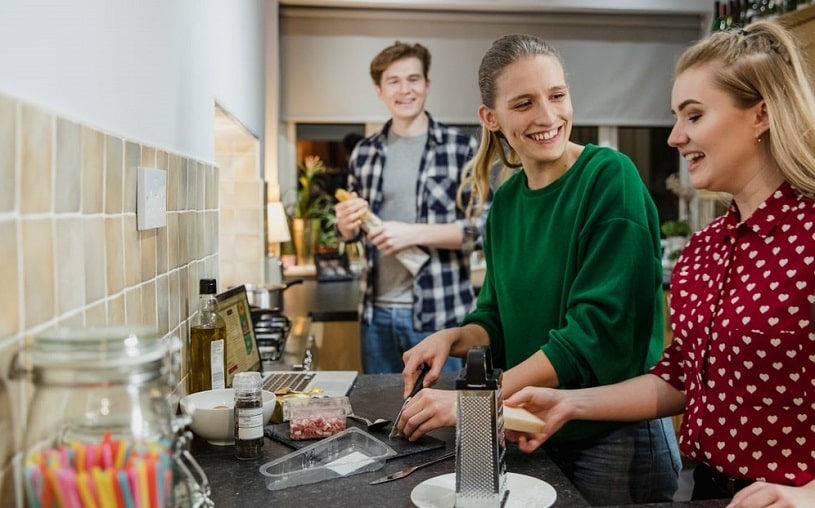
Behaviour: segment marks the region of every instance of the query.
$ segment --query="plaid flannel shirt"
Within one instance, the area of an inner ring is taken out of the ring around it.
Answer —
[[[456,194],[461,181],[464,166],[474,154],[478,145],[474,138],[462,130],[435,121],[427,112],[429,122],[428,138],[415,189],[417,223],[439,224],[458,223],[465,238],[462,250],[435,249],[421,246],[431,257],[413,280],[413,324],[416,331],[434,331],[458,325],[466,313],[472,309],[475,297],[470,278],[469,258],[473,249],[480,244],[486,220],[488,203],[478,218],[467,221],[463,210],[456,206]],[[377,215],[382,204],[383,172],[387,150],[387,134],[392,124],[390,119],[380,132],[359,142],[352,154],[349,163],[348,190],[356,193],[368,202],[372,212]],[[360,314],[363,322],[370,323],[373,315],[375,263],[375,247],[366,243],[367,266],[362,281],[362,298],[360,304]]]

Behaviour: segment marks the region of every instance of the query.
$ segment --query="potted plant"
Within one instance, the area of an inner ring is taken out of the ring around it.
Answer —
[[[664,238],[661,242],[663,251],[662,254],[662,260],[663,270],[666,275],[670,274],[691,232],[690,224],[685,220],[670,220],[662,223],[661,227],[661,231]]]
[[[297,264],[312,264],[313,254],[319,247],[331,241],[330,235],[333,235],[334,213],[331,197],[326,193],[324,176],[326,169],[322,160],[317,156],[310,155],[305,157],[302,164],[298,166],[298,186],[296,200],[290,213],[292,217],[292,240],[294,244]]]

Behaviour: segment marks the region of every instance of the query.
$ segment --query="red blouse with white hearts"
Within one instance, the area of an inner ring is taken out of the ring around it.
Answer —
[[[815,334],[811,330],[811,310],[815,300],[815,201],[805,198],[785,183],[746,221],[740,224],[735,206],[690,239],[675,267],[671,282],[671,323],[675,339],[666,349],[662,358],[650,371],[686,393],[686,405],[680,437],[680,449],[688,456],[733,477],[800,486],[815,479]]]

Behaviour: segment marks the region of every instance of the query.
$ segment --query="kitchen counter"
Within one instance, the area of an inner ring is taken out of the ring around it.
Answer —
[[[443,450],[439,449],[391,459],[380,470],[314,484],[274,491],[266,490],[264,478],[258,470],[260,466],[293,451],[290,447],[273,440],[264,439],[263,457],[253,460],[243,461],[233,458],[233,448],[210,445],[196,438],[193,444],[192,453],[208,476],[216,507],[221,508],[265,506],[286,507],[321,506],[341,506],[359,508],[387,506],[391,508],[411,507],[410,492],[421,482],[438,475],[455,472],[455,460],[449,460],[420,469],[403,479],[375,486],[367,485],[370,481],[410,466],[422,463],[441,454]],[[400,374],[361,375],[350,395],[351,403],[355,412],[372,419],[379,417],[393,418],[400,408],[402,397],[402,379]],[[561,472],[542,451],[526,454],[518,450],[513,443],[508,443],[507,460],[507,472],[523,474],[543,479],[554,487],[558,495],[555,508],[577,508],[589,506]],[[656,508],[723,508],[728,503],[724,500],[709,501],[665,503],[637,506]],[[455,440],[454,428],[434,430],[431,435],[445,441],[447,449],[453,449]],[[444,376],[438,386],[452,389],[455,377],[451,374]],[[387,443],[387,430],[371,434]]]
[[[302,283],[289,286],[283,293],[283,300],[284,304],[283,313],[292,318],[300,316],[308,316],[313,322],[336,321],[357,321],[357,309],[360,296],[360,281],[356,279],[345,281],[320,282],[312,278],[304,278]],[[286,277],[284,283],[290,283],[293,279]]]

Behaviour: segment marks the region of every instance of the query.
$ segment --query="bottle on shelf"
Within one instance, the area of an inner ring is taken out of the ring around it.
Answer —
[[[216,280],[207,278],[199,280],[199,297],[198,312],[190,328],[190,367],[188,389],[189,393],[212,389],[221,389],[226,388],[225,382],[226,338],[226,326],[225,322],[218,312],[218,303],[216,298],[217,286]]]
[[[720,9],[721,1],[714,1],[714,9],[713,16],[711,24],[711,32],[719,31],[719,27],[721,22],[720,13]]]

